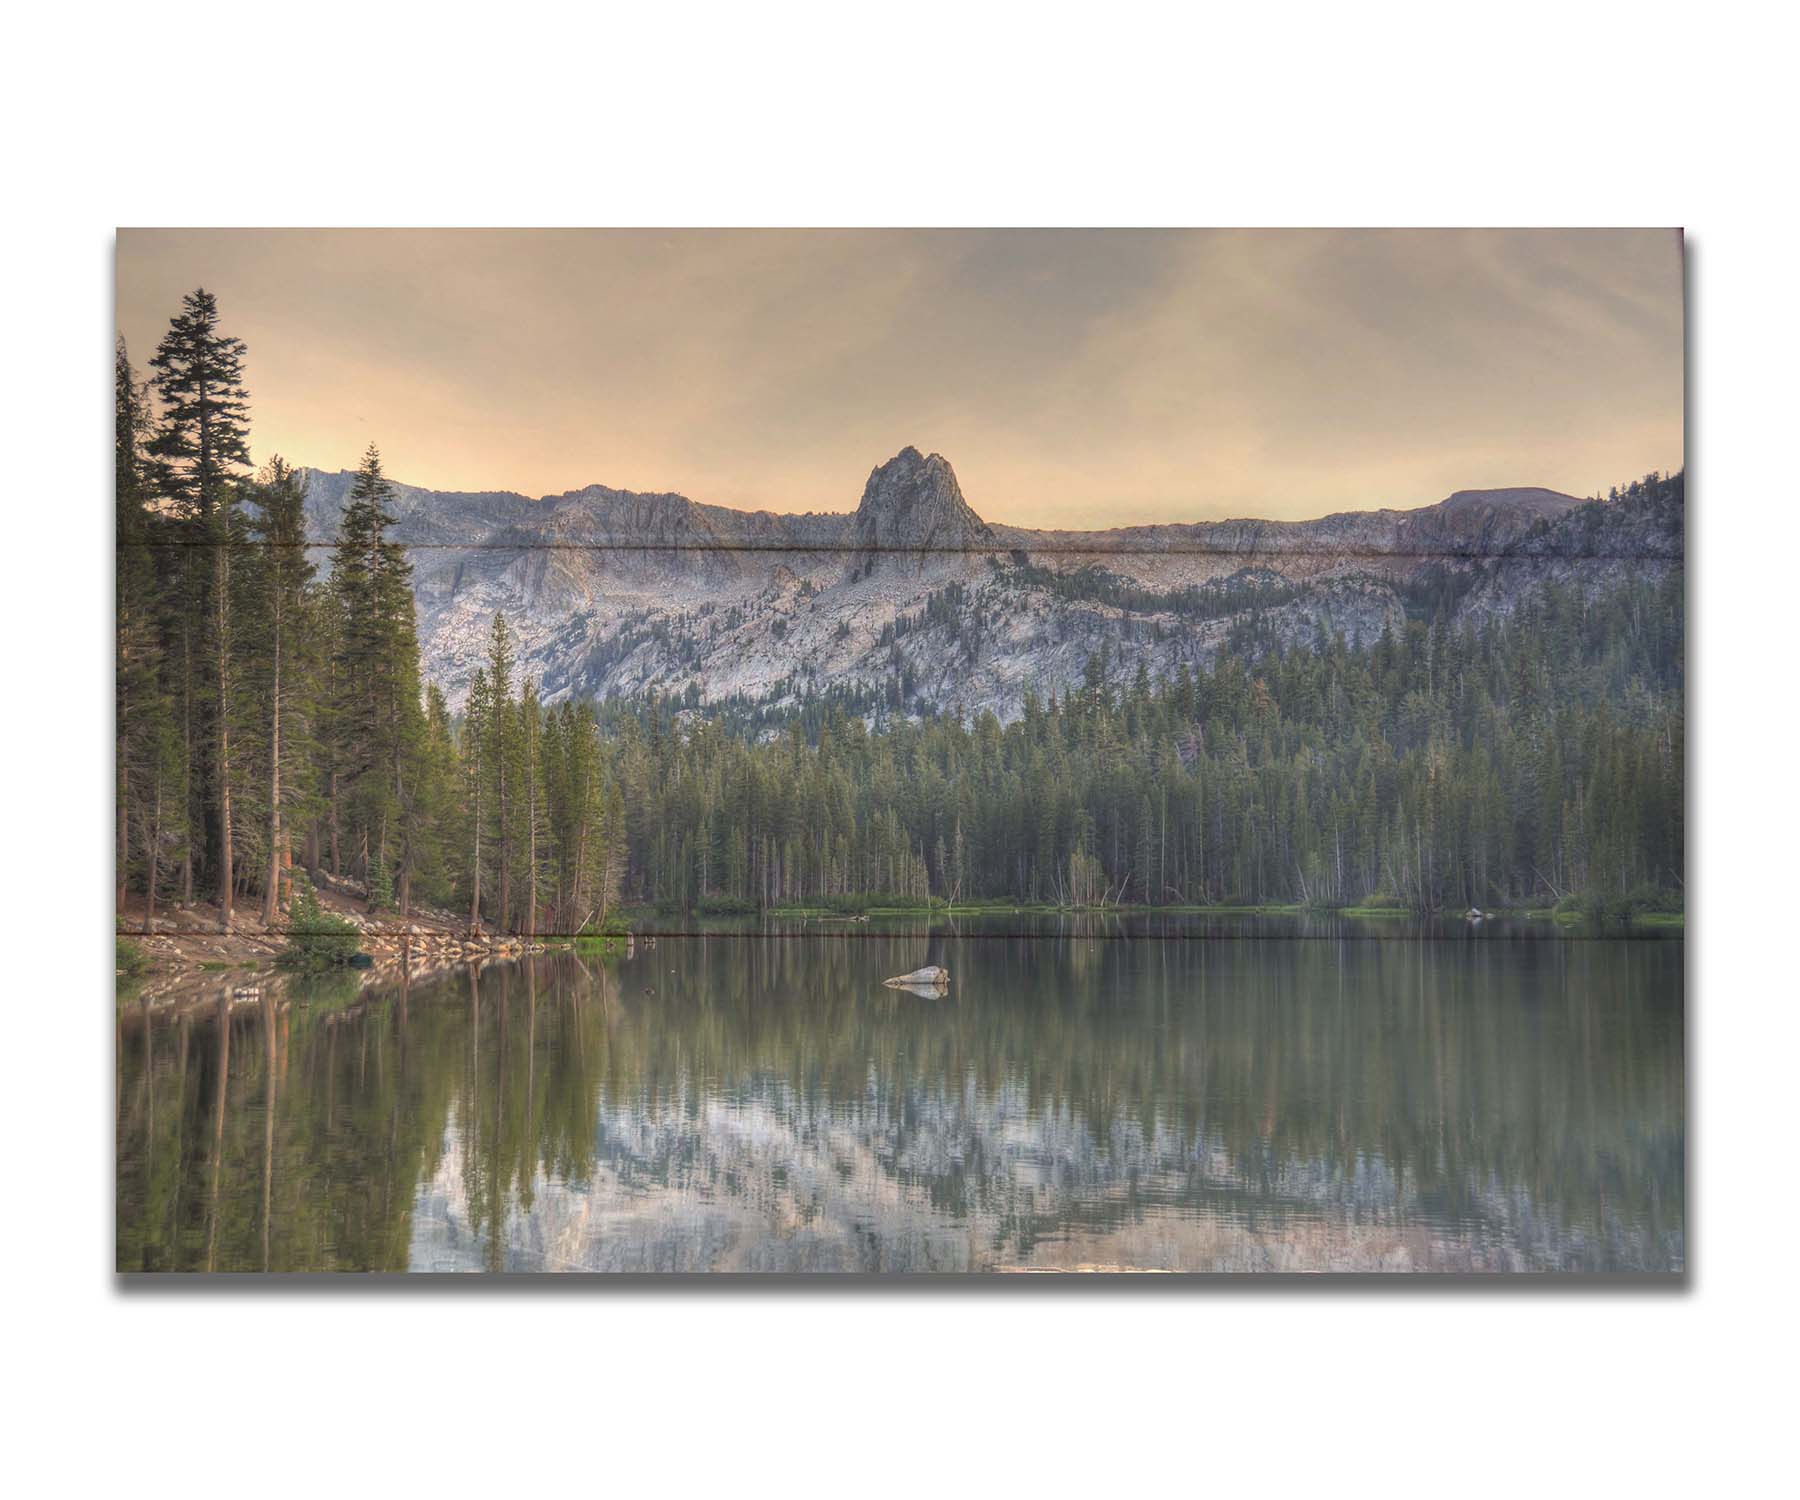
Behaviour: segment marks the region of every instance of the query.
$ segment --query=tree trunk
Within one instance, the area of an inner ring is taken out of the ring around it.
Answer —
[[[232,843],[229,760],[229,644],[227,632],[228,618],[226,594],[229,583],[228,561],[225,545],[218,546],[215,570],[215,627],[218,682],[217,710],[217,766],[219,802],[220,840],[219,856],[220,896],[219,926],[221,931],[229,931],[232,909]]]
[[[184,609],[182,632],[183,747],[184,787],[184,814],[182,847],[181,900],[183,905],[191,905],[194,895],[193,840],[194,823],[193,814],[194,749],[193,740],[193,665],[191,613]],[[194,602],[191,557],[193,549],[188,548],[183,557],[183,591],[189,604]]]
[[[503,741],[499,738],[500,730],[496,727],[496,810],[499,822],[500,854],[499,883],[499,931],[509,931],[510,921],[511,873],[511,856],[512,850],[509,801],[507,791]],[[504,711],[503,706],[496,709],[496,715]]]
[[[378,894],[374,877],[377,865],[386,876],[387,832],[388,814],[383,812],[373,862],[369,858],[365,833],[364,873],[366,897],[366,907],[369,914],[374,915],[378,908]]]
[[[415,841],[417,807],[409,810],[400,744],[396,738],[394,755],[395,801],[401,820],[399,839],[398,874],[393,886],[397,908],[401,918],[411,918],[411,884],[417,851]],[[398,715],[395,729],[398,736]]]
[[[146,896],[143,932],[147,935],[153,931],[158,874],[158,859],[161,824],[162,786],[160,775],[156,781],[147,853]]]
[[[116,742],[116,760],[118,776],[116,899],[116,913],[123,911],[127,893],[129,853],[129,777],[126,765],[126,739],[121,733]]]
[[[535,933],[537,922],[536,812],[535,799],[536,787],[534,782],[528,785],[528,862],[526,875],[527,883],[527,917],[525,931],[528,936]]]
[[[470,921],[471,933],[480,933],[481,854],[481,804],[480,787],[481,769],[478,755],[474,767],[475,792],[472,823],[473,839]]]
[[[329,785],[330,818],[329,841],[331,872],[334,879],[342,879],[340,843],[340,829],[338,807],[338,772],[334,762],[330,776]]]
[[[282,863],[281,795],[281,605],[278,586],[273,608],[270,781],[269,864],[263,899],[262,920],[265,926],[272,926],[277,916]]]
[[[584,761],[584,778],[579,805],[581,809],[578,821],[575,858],[571,879],[570,903],[569,914],[573,916],[583,910],[582,901],[588,854],[587,849],[589,828],[591,819],[590,792],[590,783],[586,775]]]

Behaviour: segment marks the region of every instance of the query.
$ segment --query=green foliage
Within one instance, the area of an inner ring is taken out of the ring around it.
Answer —
[[[360,935],[353,923],[324,911],[310,881],[302,871],[294,876],[294,894],[289,926],[290,939],[276,960],[284,967],[305,970],[324,969],[353,963],[360,948]]]
[[[366,884],[369,908],[373,912],[392,910],[395,904],[393,880],[384,860],[377,854],[371,858]]]
[[[340,836],[351,843],[362,878],[370,889],[371,910],[393,902],[395,873],[405,894],[423,842],[420,761],[426,756],[427,723],[424,712],[410,562],[404,548],[387,536],[397,519],[390,508],[393,496],[376,446],[371,442],[341,514],[331,582],[336,628],[333,641],[328,779],[335,789]],[[384,892],[374,888],[377,874],[387,886]]]
[[[150,966],[150,961],[141,948],[126,938],[118,937],[115,941],[115,970],[117,975],[127,977],[140,974]]]
[[[222,333],[215,298],[199,290],[187,297],[155,355],[150,384],[139,382],[121,342],[115,356],[115,450],[117,543],[116,852],[120,908],[134,889],[144,899],[146,931],[159,901],[190,900],[209,887],[225,908],[233,892],[252,891],[273,924],[285,875],[296,863],[363,886],[371,911],[464,903],[472,918],[513,930],[603,922],[615,902],[623,868],[624,810],[591,709],[543,708],[532,682],[515,683],[516,651],[506,619],[493,620],[487,668],[476,676],[460,730],[441,691],[422,683],[410,559],[394,539],[393,490],[371,443],[342,509],[329,572],[321,578],[308,549],[305,483],[279,456],[250,481],[244,344]],[[296,942],[295,957],[309,962],[340,948],[328,918],[319,943]]]
[[[118,896],[156,901],[253,890],[272,920],[285,872],[296,863],[363,884],[371,910],[452,905],[484,928],[608,932],[623,904],[699,913],[799,908],[840,914],[972,904],[1282,906],[1431,910],[1543,905],[1610,919],[1677,907],[1683,870],[1684,628],[1681,574],[1595,589],[1547,586],[1519,610],[1453,629],[1472,576],[1450,563],[1408,593],[1406,619],[1376,642],[1320,637],[1305,649],[1281,650],[1262,612],[1298,597],[1278,575],[1248,572],[1191,590],[1149,591],[1101,569],[1049,574],[1017,556],[999,574],[1082,603],[1233,622],[1223,652],[1155,682],[1129,643],[1089,661],[1080,683],[1029,696],[1016,723],[933,711],[897,648],[903,634],[955,625],[954,649],[974,661],[989,625],[954,582],[887,628],[896,663],[891,684],[803,693],[786,705],[729,703],[700,718],[695,683],[667,701],[545,705],[520,665],[509,621],[496,615],[459,724],[440,690],[422,684],[411,578],[379,452],[371,444],[343,509],[329,577],[307,561],[304,487],[278,458],[250,483],[243,345],[222,333],[211,295],[193,292],[157,352],[148,391],[116,352]],[[1685,497],[1677,475],[1654,477],[1574,513],[1569,527],[1596,546]],[[297,957],[339,953],[354,930],[318,912],[325,930],[296,934]],[[595,651],[635,650],[629,629]],[[1534,533],[1516,549],[1525,558],[1552,540]]]
[[[625,985],[585,954],[498,965],[362,989],[342,970],[290,987],[292,1010],[242,1016],[228,1037],[209,1024],[191,1028],[184,1052],[171,1032],[125,1030],[119,1060],[117,1265],[124,1270],[404,1270],[419,1248],[419,1185],[451,1181],[473,1225],[526,1213],[546,1182],[614,1186],[607,1172],[628,1171],[621,1193],[704,1182],[709,1201],[767,1209],[765,1161],[842,1163],[844,1138],[868,1145],[855,1178],[838,1185],[864,1214],[870,1181],[897,1187],[904,1231],[915,1200],[957,1213],[1014,1201],[1019,1110],[942,1104],[945,1087],[996,1102],[1030,1077],[1029,1119],[1044,1122],[1072,1170],[1032,1194],[1031,1212],[993,1218],[1005,1246],[1027,1247],[1063,1226],[1090,1231],[1097,1195],[1129,1195],[1132,1183],[1181,1184],[1201,1141],[1245,1184],[1239,1203],[1309,1222],[1320,1200],[1296,1197],[1294,1163],[1312,1163],[1306,1188],[1352,1181],[1375,1159],[1389,1167],[1357,1203],[1446,1204],[1484,1236],[1521,1232],[1490,1214],[1496,1193],[1530,1194],[1524,1244],[1545,1247],[1561,1234],[1588,1255],[1612,1257],[1633,1225],[1678,1238],[1683,1206],[1683,1040],[1679,944],[1559,945],[1553,969],[1392,943],[1174,942],[1146,964],[1143,945],[1125,942],[964,943],[949,1004],[921,1006],[871,990],[871,980],[926,956],[874,962],[865,942],[773,943],[748,937],[664,945]],[[669,1146],[696,1140],[695,1081],[782,1127],[717,1159]],[[965,1150],[895,1151],[902,1128],[871,1096],[955,1111]],[[514,1237],[471,1229],[457,1241],[504,1270]],[[1217,1190],[1188,1178],[1196,1202]],[[620,1116],[645,1127],[621,1140]]]
[[[1018,722],[936,715],[876,732],[835,702],[784,727],[677,718],[673,702],[605,708],[605,754],[626,806],[622,898],[672,910],[820,908],[992,900],[1062,904],[1374,906],[1422,911],[1538,904],[1572,888],[1617,901],[1636,889],[1677,887],[1683,867],[1683,597],[1678,573],[1663,582],[1627,581],[1600,595],[1556,585],[1478,628],[1452,629],[1443,613],[1359,646],[1340,639],[1252,660],[1229,656],[1155,684],[1141,666],[1095,657],[1077,688],[1028,701]]]
[[[1556,904],[1555,913],[1559,916],[1581,917],[1603,924],[1622,924],[1653,916],[1676,916],[1682,912],[1683,898],[1680,892],[1642,882],[1624,891],[1599,891],[1567,896]]]
[[[151,361],[152,381],[162,404],[161,421],[148,447],[156,488],[183,514],[203,522],[225,510],[231,502],[230,488],[237,472],[248,465],[248,397],[243,385],[244,342],[220,332],[217,299],[202,288],[184,296],[182,312],[175,317]]]
[[[152,387],[160,408],[153,420],[145,407],[143,422],[150,434],[135,474],[132,532],[155,560],[158,576],[153,587],[162,665],[168,679],[145,689],[134,710],[150,710],[147,699],[159,689],[165,694],[161,710],[181,733],[182,785],[151,784],[148,798],[172,804],[158,810],[158,831],[144,837],[157,857],[165,821],[181,850],[183,895],[191,894],[197,877],[208,883],[228,910],[235,876],[231,797],[243,761],[232,740],[243,706],[237,695],[233,563],[244,534],[240,508],[242,472],[248,464],[248,396],[242,383],[245,345],[222,331],[216,299],[202,288],[187,295],[150,361]],[[158,763],[163,735],[154,710],[134,714],[151,732],[149,752]],[[184,805],[173,806],[177,789]]]

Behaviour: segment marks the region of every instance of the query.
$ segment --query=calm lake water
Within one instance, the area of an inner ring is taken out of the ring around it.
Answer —
[[[919,923],[805,924],[670,937],[609,962],[558,955],[358,987],[356,978],[278,990],[222,1013],[230,992],[175,1021],[122,1002],[118,1037],[117,1264],[120,1270],[963,1272],[1037,1268],[1205,1271],[1680,1271],[1684,1258],[1683,948],[1680,936],[1579,940],[1533,925],[1148,918],[1107,925],[1012,917],[932,931]],[[880,980],[931,962],[953,971],[947,993],[893,991]]]

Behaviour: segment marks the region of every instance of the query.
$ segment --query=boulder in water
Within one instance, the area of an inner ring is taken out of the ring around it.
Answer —
[[[904,975],[896,976],[885,980],[884,984],[890,987],[913,989],[928,987],[947,987],[949,982],[949,971],[941,966],[927,965]]]

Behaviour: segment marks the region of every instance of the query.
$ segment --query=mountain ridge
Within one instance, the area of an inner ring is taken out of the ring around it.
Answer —
[[[1287,648],[1334,634],[1368,642],[1403,624],[1420,597],[1456,594],[1458,608],[1505,613],[1537,579],[1604,578],[1680,564],[1680,529],[1664,514],[1635,528],[1569,524],[1591,504],[1544,488],[1461,490],[1428,507],[1338,512],[1307,521],[1244,519],[1141,525],[1078,533],[986,522],[964,495],[948,459],[908,447],[872,470],[853,512],[740,511],[679,496],[591,486],[535,501],[508,491],[434,492],[396,483],[394,539],[411,548],[425,670],[460,705],[496,611],[505,611],[519,638],[521,673],[536,676],[545,698],[673,695],[698,708],[729,702],[777,707],[834,691],[870,713],[913,714],[952,704],[1014,718],[1027,693],[1078,683],[1091,654],[1165,675],[1213,661],[1220,652]],[[309,534],[327,543],[352,474],[307,470]]]
[[[1299,520],[1234,515],[1210,520],[1130,523],[1113,528],[1034,528],[984,520],[965,500],[950,465],[937,454],[922,456],[911,447],[872,471],[862,499],[853,510],[790,512],[743,508],[696,500],[674,491],[632,491],[597,483],[535,498],[516,491],[440,491],[393,481],[403,526],[417,518],[419,500],[430,500],[437,521],[478,510],[487,515],[501,508],[520,520],[565,516],[600,506],[609,515],[622,511],[635,523],[661,512],[746,523],[750,530],[792,528],[818,539],[811,544],[851,551],[864,550],[871,542],[855,528],[868,517],[879,517],[883,508],[877,492],[877,479],[910,454],[928,464],[942,465],[967,531],[937,544],[922,538],[889,543],[906,550],[968,550],[969,546],[1000,545],[1018,539],[1068,538],[1086,551],[1108,538],[1143,538],[1256,528],[1273,534],[1374,518],[1411,519],[1457,514],[1480,506],[1490,509],[1519,507],[1542,517],[1586,503],[1585,499],[1542,487],[1520,486],[1459,490],[1441,500],[1414,506],[1392,506],[1328,512]],[[328,544],[356,471],[305,466],[298,471],[310,482],[307,511],[311,541]],[[734,545],[728,539],[698,545]]]

